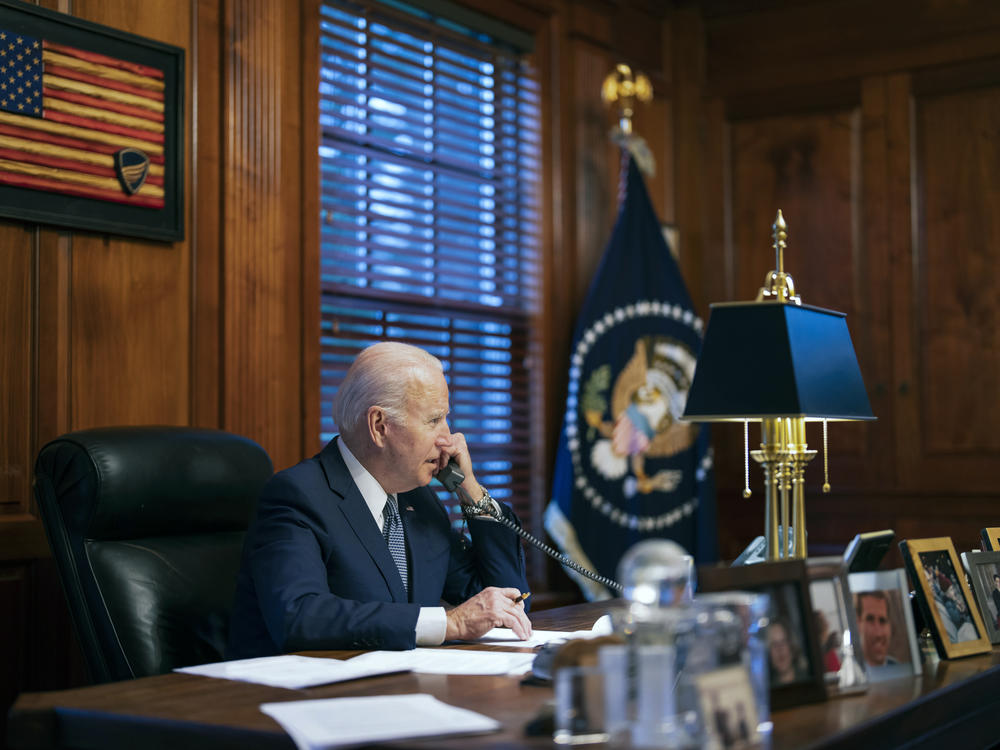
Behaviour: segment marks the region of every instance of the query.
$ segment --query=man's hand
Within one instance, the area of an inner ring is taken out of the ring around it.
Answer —
[[[466,477],[461,486],[474,503],[482,494],[482,490],[475,477],[471,458],[464,433],[452,433],[446,438],[441,439],[435,443],[441,452],[438,461],[438,472],[452,459],[457,461],[461,470]]]
[[[515,588],[488,587],[470,599],[447,612],[447,626],[445,640],[472,640],[480,637],[495,627],[506,627],[511,629],[518,638],[525,640],[531,636],[532,630],[531,624],[525,613],[523,602],[513,602],[521,593]]]

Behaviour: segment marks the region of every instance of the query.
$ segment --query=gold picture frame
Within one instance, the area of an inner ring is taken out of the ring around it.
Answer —
[[[1000,551],[1000,527],[985,527],[980,531],[981,543],[982,551]]]
[[[934,642],[940,657],[949,659],[989,652],[992,648],[984,623],[965,578],[963,569],[950,536],[900,541],[900,549],[926,624],[931,631]]]

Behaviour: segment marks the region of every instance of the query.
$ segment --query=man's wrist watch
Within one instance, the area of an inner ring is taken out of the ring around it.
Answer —
[[[480,485],[483,494],[479,501],[467,504],[462,504],[462,511],[463,515],[466,519],[483,516],[495,517],[496,510],[496,505],[494,500],[487,489]],[[465,493],[467,498],[469,493]]]

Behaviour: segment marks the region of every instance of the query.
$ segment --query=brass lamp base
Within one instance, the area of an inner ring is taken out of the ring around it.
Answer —
[[[804,466],[816,455],[816,451],[807,448],[804,418],[762,418],[761,423],[761,448],[751,452],[752,457],[764,467],[766,498],[765,525],[766,559],[772,561],[783,559],[803,559],[807,557],[804,491]],[[788,544],[782,533],[787,534],[790,527],[793,534],[792,550],[789,554]]]

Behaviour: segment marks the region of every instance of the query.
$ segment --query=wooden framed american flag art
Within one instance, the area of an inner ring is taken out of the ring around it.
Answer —
[[[184,50],[15,0],[0,0],[0,217],[168,241],[183,240],[183,106]]]

